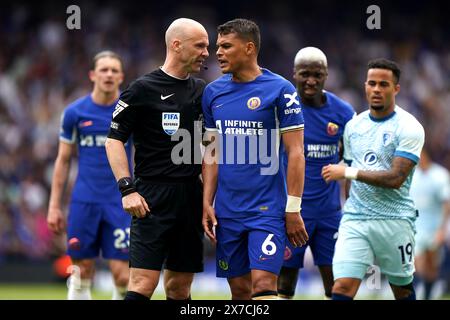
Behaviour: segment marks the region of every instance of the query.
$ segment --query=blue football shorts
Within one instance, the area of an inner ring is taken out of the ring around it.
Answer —
[[[294,248],[291,243],[287,241],[284,257],[284,267],[293,268],[303,268],[304,264],[304,256],[307,248],[310,247],[314,260],[314,264],[318,266],[331,266],[333,258],[335,246],[338,236],[339,225],[342,215],[339,211],[337,214],[324,218],[317,219],[313,218],[303,218],[309,239],[305,246]]]
[[[98,257],[101,251],[102,258],[109,259],[128,260],[129,240],[131,217],[128,213],[124,211],[121,204],[106,203],[102,204],[71,202],[69,210],[67,229],[68,244],[67,254],[73,259],[90,259]]]
[[[230,278],[242,276],[248,273],[252,270],[264,270],[278,275],[281,269],[286,241],[286,233],[284,217],[272,217],[257,215],[241,218],[218,218],[218,224],[216,228],[217,245],[216,247],[217,277]]]

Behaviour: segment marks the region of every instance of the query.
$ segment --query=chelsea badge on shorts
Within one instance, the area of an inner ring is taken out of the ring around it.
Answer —
[[[162,115],[162,126],[165,133],[169,135],[172,135],[176,133],[179,127],[180,121],[180,113],[176,112],[163,112]]]

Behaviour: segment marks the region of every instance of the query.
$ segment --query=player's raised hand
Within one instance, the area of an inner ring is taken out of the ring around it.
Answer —
[[[303,220],[301,216],[298,212],[286,212],[285,216],[286,224],[286,231],[288,239],[294,247],[300,247],[306,244],[309,238]]]
[[[48,211],[47,222],[49,229],[56,234],[60,234],[65,231],[66,227],[66,220],[60,208],[50,207]]]
[[[324,180],[328,183],[332,181],[337,180],[344,179],[345,177],[345,168],[347,167],[340,165],[330,165],[332,164],[325,166],[322,168],[322,176]]]
[[[138,218],[142,218],[146,216],[146,215],[150,213],[150,209],[148,204],[144,198],[137,192],[133,192],[133,193],[127,195],[122,198],[123,209],[132,215],[137,217]]]
[[[203,217],[202,222],[204,230],[211,242],[216,243],[215,229],[213,229],[217,226],[217,222],[214,208],[210,205],[204,205],[203,208]]]

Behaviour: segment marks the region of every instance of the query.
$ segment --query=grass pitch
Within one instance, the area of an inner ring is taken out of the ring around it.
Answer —
[[[67,287],[63,284],[0,284],[0,300],[65,300],[67,296]],[[230,294],[205,292],[197,292],[193,291],[192,298],[195,300],[230,300]],[[92,292],[92,298],[95,300],[110,300],[112,293],[93,289]],[[322,300],[323,296],[314,296],[296,295],[295,300]],[[165,295],[161,292],[156,292],[152,299],[157,300],[165,300]],[[357,295],[356,299],[379,299],[382,297],[358,297]],[[446,300],[450,300],[450,295],[444,295],[441,299]]]

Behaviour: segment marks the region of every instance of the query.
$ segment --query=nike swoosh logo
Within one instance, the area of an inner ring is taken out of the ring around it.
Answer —
[[[212,107],[214,108],[218,108],[222,106],[224,104],[220,104],[218,105]]]
[[[164,97],[161,93],[161,100],[165,100],[170,97],[174,95],[176,93],[172,93],[172,94],[165,96]]]

